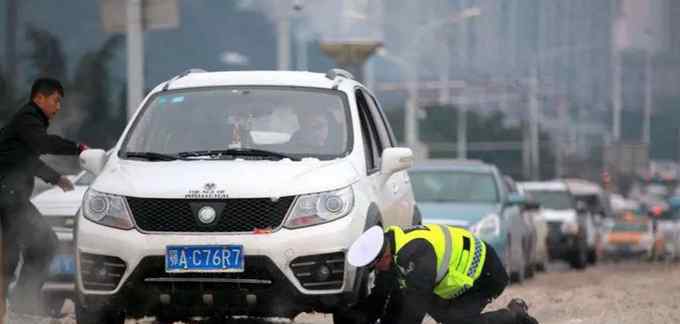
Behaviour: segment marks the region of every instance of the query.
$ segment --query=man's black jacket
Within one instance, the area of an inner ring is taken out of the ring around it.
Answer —
[[[80,151],[77,144],[55,135],[47,135],[47,129],[50,120],[39,107],[32,102],[24,106],[14,115],[0,132],[0,182],[16,192],[19,199],[29,199],[34,187],[33,177],[37,176],[49,183],[54,184],[58,182],[60,174],[45,164],[39,157],[43,154],[70,155],[77,155]]]

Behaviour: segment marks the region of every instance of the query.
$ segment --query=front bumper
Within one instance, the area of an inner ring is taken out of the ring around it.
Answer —
[[[167,312],[199,314],[225,310],[232,314],[244,314],[288,317],[304,311],[323,311],[331,309],[353,297],[355,290],[355,269],[344,262],[344,253],[354,238],[362,232],[364,224],[350,216],[325,224],[293,230],[283,228],[270,234],[194,234],[180,233],[146,234],[135,230],[123,231],[99,225],[79,217],[77,236],[77,284],[80,301],[89,308],[112,307],[123,309],[132,317]],[[245,257],[245,269],[243,273],[175,274],[165,273],[164,260],[166,245],[225,245],[242,244]],[[100,264],[109,286],[99,286],[90,284],[93,264]],[[327,266],[329,277],[319,278],[320,266]],[[102,256],[101,262],[90,262]]]
[[[603,247],[603,252],[605,256],[616,257],[638,256],[642,256],[646,255],[651,254],[652,246],[645,246],[638,244],[605,244]]]

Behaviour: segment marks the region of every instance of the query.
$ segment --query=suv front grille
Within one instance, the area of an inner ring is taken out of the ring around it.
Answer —
[[[256,229],[275,229],[281,225],[295,197],[287,196],[274,201],[269,198],[259,198],[212,200],[168,199],[144,198],[126,197],[137,226],[143,231],[158,232],[250,232]],[[217,212],[217,217],[213,223],[207,225],[200,222],[197,215],[198,210],[205,206],[213,207]]]

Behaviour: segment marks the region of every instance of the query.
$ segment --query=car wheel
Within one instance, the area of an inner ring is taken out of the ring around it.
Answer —
[[[588,250],[586,244],[585,246],[585,241],[581,240],[578,247],[573,253],[570,263],[573,268],[581,270],[586,268],[588,259]]]
[[[344,310],[339,310],[332,313],[332,315],[334,324],[341,324],[345,323],[352,324],[367,324],[371,323],[365,318],[362,313],[357,310],[350,311]],[[370,294],[375,285],[375,280],[376,276],[375,271],[370,271],[363,276],[361,286],[360,284],[359,300],[367,298]]]
[[[589,264],[594,265],[597,263],[598,259],[598,257],[596,249],[592,249],[588,251],[588,256],[587,260]]]
[[[545,260],[542,261],[536,264],[536,271],[541,272],[545,272],[547,269],[547,265]]]
[[[76,303],[75,311],[76,319],[77,324],[123,324],[125,321],[125,316],[124,312],[108,310],[94,311],[88,310],[78,303]]]
[[[511,275],[511,281],[515,283],[520,284],[527,278],[526,270],[527,266],[525,262],[524,250],[520,248],[520,259],[522,263],[517,267],[517,271],[512,272]]]
[[[53,318],[60,318],[62,314],[62,310],[65,300],[65,298],[61,296],[55,296],[47,295],[43,297],[44,301],[43,303],[45,314]]]
[[[417,205],[414,208],[414,212],[412,220],[413,225],[422,225],[422,215]]]

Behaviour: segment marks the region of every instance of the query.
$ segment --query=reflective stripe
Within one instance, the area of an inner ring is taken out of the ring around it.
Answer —
[[[482,252],[482,241],[475,236],[474,235],[475,244],[474,253],[472,263],[469,268],[467,273],[468,277],[474,278],[475,273],[476,274],[478,266],[479,266]]]
[[[444,254],[439,267],[437,271],[435,283],[439,283],[445,276],[449,267],[451,257],[452,249],[452,241],[451,234],[448,228],[448,226],[444,225],[439,225],[439,226],[443,233],[444,237]]]

